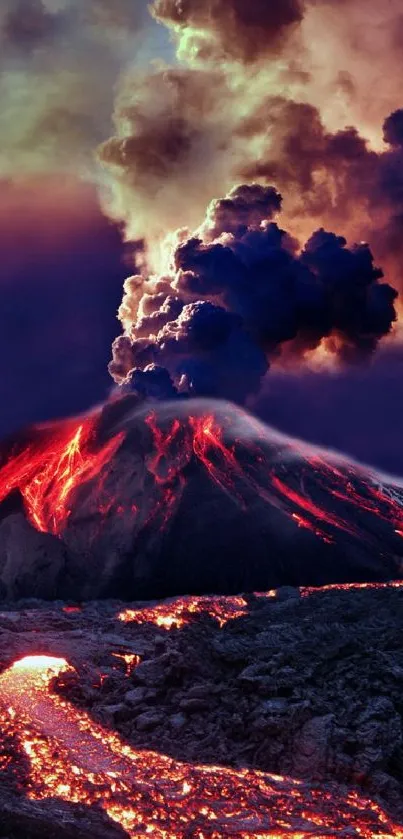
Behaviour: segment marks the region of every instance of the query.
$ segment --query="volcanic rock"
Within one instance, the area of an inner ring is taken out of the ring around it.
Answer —
[[[151,710],[143,713],[136,718],[136,726],[138,730],[142,732],[151,730],[162,725],[165,720],[164,715],[160,712]]]
[[[296,749],[293,766],[296,776],[309,777],[313,779],[320,779],[330,762],[331,758],[331,740],[334,728],[335,718],[334,714],[329,714],[319,717],[314,717],[306,722],[302,727],[295,741]]]
[[[30,525],[21,511],[7,516],[0,521],[0,599],[9,600],[16,600],[26,597],[56,598],[59,592],[61,581],[65,582],[70,571],[71,555],[67,548],[59,539],[48,533],[41,533]]]
[[[28,435],[0,455],[0,500],[11,490],[21,492],[25,513],[8,500],[0,527],[0,595],[7,599],[33,595],[45,598],[56,596],[79,600],[107,598],[148,600],[188,593],[233,593],[280,588],[284,609],[298,594],[299,585],[323,585],[335,582],[401,579],[403,572],[403,487],[339,456],[293,440],[263,425],[242,410],[223,402],[184,400],[166,404],[139,406],[138,401],[122,400],[122,404],[86,418],[32,432],[33,445],[27,447]],[[47,533],[34,533],[35,525]]]
[[[140,705],[144,702],[146,698],[149,693],[146,688],[136,688],[131,690],[126,693],[124,698],[126,703],[132,706]]]
[[[54,685],[67,701],[91,713],[92,717],[113,730],[135,749],[151,749],[190,763],[248,767],[325,785],[330,781],[346,784],[386,806],[403,827],[403,709],[400,672],[403,668],[403,585],[369,588],[346,588],[319,591],[303,590],[287,603],[274,596],[255,597],[246,610],[240,603],[238,618],[233,614],[233,599],[208,597],[189,601],[192,610],[185,612],[186,600],[171,601],[154,606],[104,601],[85,605],[77,612],[65,611],[65,605],[26,602],[0,612],[0,670],[7,668],[13,660],[39,651],[67,658],[77,669],[75,679],[61,673]],[[114,654],[127,649],[143,649],[148,657],[128,675],[126,663]],[[160,614],[174,615],[180,604],[184,618],[182,629],[158,627]],[[157,674],[158,688],[139,683],[137,674],[141,667],[151,683]],[[181,677],[176,678],[172,662],[182,662]],[[222,626],[213,616],[220,601]],[[127,611],[138,618],[125,621],[118,618]],[[2,773],[0,789],[10,782],[6,771]]]
[[[90,811],[86,808],[79,805],[66,803],[59,800],[50,800],[43,802],[30,801],[20,796],[11,796],[0,791],[0,837],[7,839],[128,839],[128,834],[118,825],[111,820],[100,810],[94,808]]]

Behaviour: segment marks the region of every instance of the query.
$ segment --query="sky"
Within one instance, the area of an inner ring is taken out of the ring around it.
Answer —
[[[153,398],[212,396],[232,399],[287,433],[337,449],[392,474],[403,474],[400,422],[403,405],[402,375],[403,105],[399,75],[403,49],[403,15],[400,0],[273,0],[182,0],[3,0],[0,9],[0,436],[6,436],[27,425],[86,411],[123,387]]]

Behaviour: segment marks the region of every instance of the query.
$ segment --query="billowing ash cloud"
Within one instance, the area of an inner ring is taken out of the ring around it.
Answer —
[[[2,0],[0,10],[1,89],[0,131],[2,138],[0,157],[0,175],[17,176],[52,170],[88,173],[93,164],[94,147],[110,132],[110,121],[113,104],[113,89],[120,72],[129,60],[133,61],[140,47],[136,35],[145,24],[146,4],[130,0],[84,0]]]
[[[156,70],[150,74],[128,74],[122,81],[115,106],[116,135],[102,144],[99,149],[99,159],[112,176],[113,198],[108,210],[116,219],[125,221],[128,238],[146,237],[150,239],[164,238],[173,227],[184,225],[191,226],[196,225],[202,211],[214,193],[214,184],[221,183],[226,171],[228,189],[232,182],[229,127],[232,105],[225,81],[218,70],[176,67]]]
[[[384,141],[394,147],[403,148],[403,108],[395,111],[385,120],[384,127]]]
[[[125,296],[119,313],[126,332],[114,342],[110,371],[118,384],[129,383],[143,394],[171,396],[174,388],[180,394],[220,397],[242,402],[258,391],[272,359],[286,350],[301,358],[327,338],[328,350],[344,361],[358,360],[372,353],[382,337],[388,334],[396,317],[394,306],[397,293],[390,285],[382,282],[383,272],[375,267],[370,248],[364,244],[348,247],[345,239],[323,229],[316,230],[300,252],[296,241],[272,220],[281,208],[281,196],[274,188],[252,184],[234,188],[223,200],[216,200],[209,206],[205,221],[195,235],[188,237],[181,230],[171,255],[169,273],[147,281],[135,276],[125,282]]]
[[[347,225],[350,236],[369,239],[378,258],[385,262],[394,281],[401,287],[402,281],[400,269],[394,260],[399,259],[403,248],[401,229],[403,217],[403,109],[396,109],[383,123],[384,147],[376,152],[353,126],[336,132],[327,131],[317,109],[311,105],[270,97],[260,104],[255,113],[238,126],[242,134],[259,140],[260,154],[240,167],[240,174],[247,179],[258,179],[262,182],[275,183],[288,194],[290,210],[289,217],[294,230],[305,233],[308,224],[318,223]]]
[[[179,59],[174,68],[159,64],[149,73],[126,73],[119,86],[114,111],[115,135],[100,145],[99,157],[110,179],[111,191],[105,206],[112,217],[124,222],[127,238],[148,238],[152,270],[159,270],[159,251],[152,245],[178,226],[196,227],[205,207],[216,194],[226,195],[234,183],[272,183],[287,196],[286,226],[299,240],[307,237],[316,225],[336,229],[342,222],[351,239],[370,241],[375,254],[391,271],[391,259],[385,262],[390,240],[397,241],[395,220],[396,199],[389,200],[383,174],[392,152],[382,147],[382,123],[387,115],[402,106],[401,91],[394,68],[400,59],[399,35],[402,24],[400,0],[390,0],[387,11],[374,0],[367,2],[364,27],[362,0],[337,3],[333,0],[285,0],[281,2],[234,0],[154,0],[150,12],[171,34]],[[393,130],[384,137],[401,165]]]
[[[254,61],[263,54],[267,55],[279,49],[292,28],[301,22],[303,15],[303,0],[255,0],[207,0],[201,3],[197,0],[154,0],[152,11],[156,18],[164,23],[188,40],[192,50],[198,49],[201,54],[212,51],[246,61]]]

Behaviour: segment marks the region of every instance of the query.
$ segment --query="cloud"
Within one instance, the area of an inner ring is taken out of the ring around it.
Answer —
[[[206,206],[217,194],[225,195],[235,183],[269,182],[288,195],[285,222],[292,234],[306,238],[315,225],[332,228],[347,223],[343,232],[353,240],[370,239],[373,228],[367,219],[378,199],[364,196],[364,189],[378,191],[371,168],[383,152],[382,125],[386,116],[401,107],[400,88],[393,70],[401,61],[401,41],[396,33],[403,30],[400,2],[391,0],[386,13],[374,0],[364,6],[362,0],[339,4],[330,0],[246,3],[242,0],[209,0],[205,3],[155,0],[150,10],[174,38],[178,62],[173,68],[160,65],[150,73],[127,73],[119,84],[114,112],[115,134],[101,145],[98,153],[110,186],[104,206],[113,218],[124,224],[127,238],[148,238],[150,245],[149,259],[154,270],[161,270],[159,243],[175,227],[195,228]],[[377,226],[384,226],[389,204],[380,196],[375,214]],[[376,234],[375,255],[383,261],[385,248],[378,250]],[[348,189],[350,176],[361,188]]]
[[[223,180],[228,172],[228,188],[231,182],[232,168],[228,130],[232,106],[226,83],[221,73],[213,69],[190,69],[178,67],[161,69],[149,74],[128,74],[121,83],[115,107],[116,134],[100,146],[98,154],[101,162],[110,174],[112,197],[106,207],[113,218],[126,221],[127,238],[145,237],[150,241],[163,238],[176,226],[195,225],[200,217],[200,204],[206,205],[214,189],[214,184]]]
[[[117,0],[111,5],[103,0],[89,0],[84,3],[73,0],[3,0],[0,9],[0,38],[1,60],[0,91],[0,128],[2,139],[0,158],[0,174],[17,177],[41,171],[66,171],[88,175],[94,168],[94,149],[110,130],[114,86],[122,69],[129,60],[134,61],[140,45],[135,37],[145,25],[146,10],[143,3]]]
[[[233,58],[248,62],[252,62],[264,55],[270,55],[280,50],[290,30],[301,22],[303,15],[303,0],[255,0],[251,2],[245,0],[206,0],[202,4],[197,0],[155,0],[151,8],[155,17],[175,32],[182,43],[182,49],[186,49],[186,44],[193,50],[198,50],[203,54],[206,50],[210,53]]]
[[[322,229],[316,230],[300,252],[297,242],[271,219],[281,207],[281,197],[274,188],[254,184],[235,187],[224,199],[213,201],[198,233],[187,238],[180,237],[171,254],[169,274],[145,281],[140,276],[127,280],[120,316],[126,332],[114,342],[110,371],[116,382],[135,388],[140,381],[142,392],[147,392],[147,376],[151,381],[150,395],[155,395],[157,376],[163,379],[165,398],[167,381],[181,394],[224,398],[243,403],[259,390],[270,363],[285,350],[300,359],[326,339],[328,350],[343,363],[366,359],[375,351],[381,338],[389,334],[396,316],[394,307],[397,292],[383,280],[382,271],[376,267],[369,247],[363,244],[348,248],[344,238]]]
[[[345,366],[339,370],[302,368],[283,370],[273,369],[265,381],[263,389],[254,404],[254,411],[267,422],[291,435],[325,447],[343,451],[349,456],[391,475],[403,475],[403,458],[401,442],[401,431],[399,419],[403,410],[402,378],[403,374],[403,350],[397,343],[382,346],[369,364]]]

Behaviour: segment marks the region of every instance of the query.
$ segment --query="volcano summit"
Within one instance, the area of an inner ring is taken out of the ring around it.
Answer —
[[[1,595],[9,600],[27,597],[150,599],[176,595],[266,590],[281,586],[319,586],[337,582],[384,581],[403,578],[403,488],[354,463],[279,434],[229,403],[200,400],[186,400],[154,405],[140,403],[137,396],[127,396],[88,416],[34,429],[3,445],[0,470],[0,567]]]

